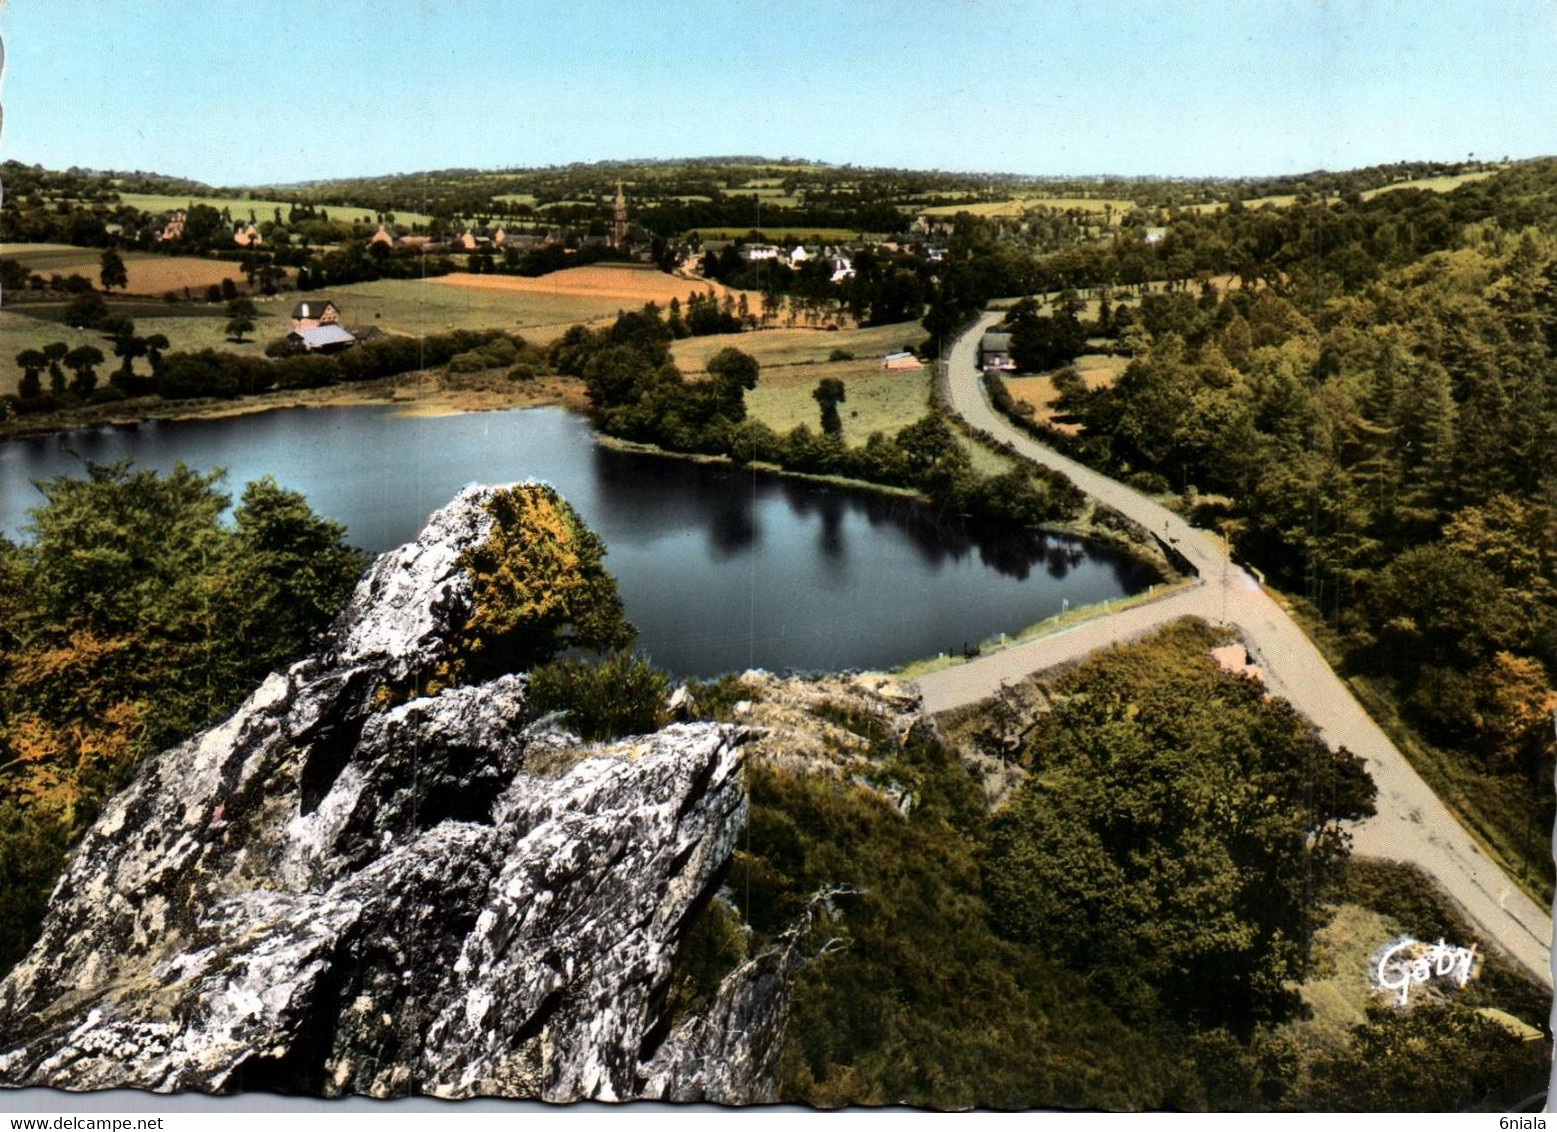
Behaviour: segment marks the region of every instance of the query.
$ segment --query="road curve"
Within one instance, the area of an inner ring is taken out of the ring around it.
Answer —
[[[1353,827],[1354,849],[1359,854],[1416,864],[1435,878],[1485,936],[1549,987],[1553,983],[1552,914],[1532,901],[1487,857],[1345,687],[1299,627],[1251,576],[1227,560],[1219,537],[1199,529],[1137,491],[1053,451],[1010,424],[987,401],[977,363],[978,339],[1003,316],[992,312],[981,317],[952,347],[946,384],[949,407],[973,427],[1011,444],[1022,457],[1063,473],[1090,496],[1174,543],[1199,573],[1202,582],[1195,587],[919,678],[916,682],[931,713],[988,698],[1005,682],[1086,655],[1097,648],[1142,636],[1158,625],[1186,614],[1235,626],[1264,673],[1269,687],[1314,722],[1327,742],[1363,757],[1378,788],[1377,815]]]

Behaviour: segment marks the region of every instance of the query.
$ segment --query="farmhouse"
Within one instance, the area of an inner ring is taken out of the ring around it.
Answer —
[[[158,238],[164,242],[178,239],[182,236],[187,218],[186,211],[178,210],[166,214]]]
[[[882,360],[882,368],[886,370],[920,370],[921,362],[912,352],[904,351],[886,354]]]
[[[1012,371],[1016,368],[1010,354],[1011,333],[990,330],[981,337],[979,348],[979,363],[981,368],[986,370],[993,369]]]
[[[369,239],[366,246],[370,249],[377,245],[392,248],[395,242],[395,238],[388,230],[385,225],[381,223],[374,234]]]
[[[236,226],[233,236],[233,240],[236,245],[242,247],[254,247],[263,244],[263,239],[253,223],[240,223]]]
[[[742,254],[747,261],[752,262],[775,260],[779,257],[779,250],[776,246],[763,244],[749,245],[742,249]]]
[[[340,312],[330,300],[304,300],[296,304],[291,315],[291,330],[297,332],[331,324],[339,324]]]
[[[310,353],[315,352],[328,353],[346,349],[354,345],[356,340],[352,334],[337,323],[329,324],[292,331],[287,337],[288,342]]]

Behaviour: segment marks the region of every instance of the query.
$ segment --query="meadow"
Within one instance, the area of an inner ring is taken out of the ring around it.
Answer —
[[[572,324],[606,324],[623,311],[637,309],[652,301],[666,307],[673,297],[684,302],[692,291],[707,292],[708,283],[678,278],[651,269],[612,265],[592,265],[535,277],[456,274],[424,280],[386,280],[335,287],[311,297],[334,301],[347,327],[375,326],[385,332],[418,336],[451,330],[499,328],[518,332],[534,343],[543,345],[562,335]],[[246,343],[232,343],[225,335],[226,311],[223,305],[110,304],[134,317],[138,335],[165,334],[172,350],[222,349],[244,354],[261,355],[265,343],[288,332],[290,311],[301,296],[292,292],[267,298],[256,295],[255,329]],[[98,332],[72,329],[60,323],[64,301],[0,310],[0,393],[14,392],[21,375],[13,360],[18,351],[61,340],[71,346],[94,343],[108,353],[109,342]],[[202,266],[233,268],[218,261],[186,260],[147,256],[152,263],[187,262]],[[95,279],[96,253],[88,249],[67,249],[89,259]],[[102,378],[118,364],[111,358],[99,372]],[[23,254],[24,244],[6,253]],[[41,270],[30,256],[23,261]]]
[[[163,334],[169,339],[169,350],[196,351],[207,347],[260,357],[266,342],[287,332],[291,298],[283,300],[255,300],[259,310],[254,320],[256,328],[241,345],[228,340],[224,331],[227,320],[225,305],[180,307],[178,315],[134,318],[137,335]],[[99,385],[106,384],[109,374],[121,364],[112,353],[111,340],[99,331],[73,328],[56,321],[25,313],[13,307],[0,310],[0,394],[16,393],[22,372],[15,362],[16,353],[54,342],[65,342],[67,346],[94,345],[102,351],[106,360],[98,367]],[[149,373],[149,366],[144,358],[136,363],[137,373]],[[49,313],[58,314],[62,305],[50,304]]]
[[[1464,184],[1484,179],[1493,175],[1494,171],[1486,170],[1477,172],[1404,181],[1367,190],[1360,194],[1363,200],[1369,200],[1381,194],[1406,189],[1415,189],[1428,192],[1447,193]],[[1279,209],[1289,206],[1297,200],[1295,193],[1247,199],[1243,203],[1246,208],[1255,209],[1269,205]],[[1224,203],[1217,202],[1190,206],[1190,210],[1200,212],[1212,211],[1227,207]]]
[[[844,383],[848,399],[839,407],[847,442],[861,445],[873,430],[894,431],[919,418],[925,411],[930,389],[930,369],[887,371],[881,368],[881,355],[901,350],[906,341],[919,337],[916,326],[897,325],[831,332],[811,329],[779,329],[682,339],[671,346],[674,362],[692,379],[703,375],[708,358],[731,345],[755,357],[761,367],[757,388],[745,396],[749,414],[782,434],[800,423],[819,431],[819,405],[810,395],[822,378],[837,378]],[[853,354],[853,360],[828,361],[834,349]]]
[[[247,290],[247,284],[237,263],[190,256],[164,256],[146,252],[125,251],[120,253],[126,267],[129,283],[122,293],[161,298],[170,290],[182,299],[187,288],[191,297],[202,298],[210,285],[220,285],[224,279],[232,279],[240,290]],[[18,260],[35,273],[45,276],[81,274],[99,286],[100,249],[51,244],[12,244],[0,252],[0,259]]]
[[[1463,184],[1482,180],[1492,176],[1495,170],[1485,170],[1457,175],[1434,177],[1396,183],[1362,192],[1363,199],[1371,199],[1379,194],[1409,188],[1432,192],[1449,192]]]
[[[761,368],[757,387],[746,395],[748,414],[782,434],[803,423],[814,432],[820,431],[820,407],[811,395],[823,377],[842,380],[848,397],[839,407],[846,443],[861,446],[874,430],[891,434],[924,416],[931,400],[932,366],[925,365],[916,370],[883,370],[882,356],[923,337],[915,323],[828,332],[814,329],[781,329],[684,339],[672,344],[673,359],[684,374],[695,379],[703,374],[708,359],[729,345],[756,357]],[[1009,465],[1005,458],[965,440],[976,469],[982,474],[1002,473]],[[855,355],[849,360],[829,361],[834,349]]]
[[[539,344],[557,338],[571,326],[612,320],[622,311],[638,309],[651,301],[665,308],[673,298],[685,303],[692,291],[737,294],[703,281],[679,278],[648,268],[614,265],[590,265],[534,277],[456,273],[422,281],[384,281],[338,288],[330,293],[337,303],[349,302],[361,312],[354,317],[364,323],[372,321],[384,329],[409,334],[431,333],[459,327],[479,329],[490,327],[518,330]],[[747,301],[760,310],[760,298],[754,295]]]
[[[192,204],[203,204],[218,210],[227,209],[235,222],[251,220],[257,222],[273,218],[278,208],[284,220],[294,206],[292,202],[259,198],[151,194],[123,192],[119,196],[123,203],[153,214],[188,208]],[[331,220],[374,225],[378,223],[378,213],[373,209],[354,205],[314,205],[328,214]],[[396,210],[393,214],[397,224],[428,224],[432,218],[420,212],[404,212]]]
[[[1135,208],[1134,201],[1122,198],[1052,197],[1035,196],[1015,198],[1003,201],[934,206],[920,210],[920,215],[945,217],[964,213],[991,218],[1016,217],[1032,209],[1041,207],[1062,210],[1077,210],[1100,213],[1110,209],[1116,213],[1123,213]]]

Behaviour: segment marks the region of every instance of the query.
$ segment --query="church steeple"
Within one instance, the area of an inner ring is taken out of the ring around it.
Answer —
[[[625,245],[628,227],[627,212],[627,205],[621,181],[619,179],[614,203],[610,231],[610,239],[612,247],[620,248]]]

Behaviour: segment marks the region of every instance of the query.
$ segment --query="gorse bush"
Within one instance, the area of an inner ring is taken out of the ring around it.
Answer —
[[[668,683],[667,675],[644,660],[622,649],[597,660],[565,657],[537,667],[530,671],[528,690],[531,708],[538,714],[562,711],[566,725],[586,741],[602,741],[626,735],[651,733],[664,722],[664,707]]]
[[[637,633],[625,617],[614,579],[602,565],[606,547],[554,488],[541,483],[524,483],[496,492],[485,505],[494,520],[485,543],[464,553],[460,562],[473,583],[473,606],[450,657],[437,677],[440,683],[462,683],[503,673],[528,671],[570,648],[593,651],[627,648]]]

